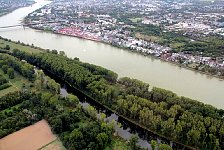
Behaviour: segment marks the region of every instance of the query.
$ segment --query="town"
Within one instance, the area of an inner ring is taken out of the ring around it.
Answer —
[[[118,0],[92,0],[66,1],[56,0],[48,5],[28,15],[25,19],[25,23],[31,27],[37,29],[51,31],[55,33],[82,38],[99,42],[102,42],[143,54],[153,56],[169,62],[176,63],[180,65],[214,75],[219,76],[224,76],[224,17],[224,1],[215,1],[207,2],[186,0],[182,2],[158,1],[152,1],[142,0],[138,1]],[[207,42],[215,46],[213,47],[207,46]]]
[[[36,2],[29,0],[0,0],[0,16],[2,16],[12,11],[21,7],[25,7],[33,4]]]

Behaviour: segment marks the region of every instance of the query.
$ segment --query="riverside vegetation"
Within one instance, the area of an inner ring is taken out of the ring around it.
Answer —
[[[111,108],[120,114],[134,121],[151,130],[168,138],[199,149],[224,149],[224,110],[215,108],[215,107],[187,98],[178,96],[173,92],[154,87],[149,92],[149,84],[143,82],[135,79],[131,79],[127,77],[117,79],[118,75],[115,73],[102,67],[82,62],[77,58],[72,59],[65,56],[63,52],[58,53],[56,50],[33,54],[21,51],[17,49],[10,54],[20,59],[26,60],[28,62],[50,72],[61,79],[89,95],[101,103]]]
[[[20,87],[17,87],[17,91],[9,91],[0,97],[0,139],[12,133],[37,122],[43,119],[47,120],[51,127],[53,132],[58,135],[65,148],[73,150],[78,149],[87,149],[96,150],[107,149],[105,150],[114,149],[127,149],[138,150],[142,149],[136,145],[138,139],[134,137],[127,143],[118,137],[113,135],[115,122],[105,122],[104,119],[106,115],[102,113],[97,117],[97,112],[94,107],[90,106],[86,108],[82,107],[79,103],[79,99],[75,95],[69,94],[65,97],[60,94],[60,85],[52,79],[44,74],[42,71],[37,69],[32,65],[23,60],[22,61],[8,54],[0,53],[0,69],[3,73],[0,77],[1,86],[9,83],[9,78],[14,74],[13,78],[20,80],[19,79],[18,74],[29,80]],[[165,144],[158,144],[158,149],[171,149],[171,147]],[[98,72],[99,76],[103,76],[103,72]],[[4,70],[12,70],[11,74]],[[17,86],[13,83],[10,83],[11,86]],[[5,65],[9,69],[4,69]]]

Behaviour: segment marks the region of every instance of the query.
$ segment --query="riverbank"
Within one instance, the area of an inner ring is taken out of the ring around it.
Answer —
[[[59,33],[55,32],[51,30],[46,30],[30,26],[31,25],[27,25],[28,27],[32,29],[55,34],[67,36],[80,39],[93,41],[94,42],[101,43],[115,47],[121,49],[126,50],[130,52],[139,54],[144,56],[149,57],[160,60],[167,63],[167,62],[173,65],[178,66],[182,68],[190,70],[194,72],[199,73],[203,75],[205,75],[209,77],[213,77],[223,81],[224,80],[224,76],[211,74],[212,73],[201,71],[203,70],[197,70],[188,66],[187,66],[183,64],[168,60],[169,59],[162,58],[148,53],[140,52],[142,51],[137,51],[133,49],[126,47],[121,46],[114,44],[109,43],[102,40],[101,41],[89,39],[84,38],[79,36],[75,36]]]
[[[169,63],[176,66],[190,70],[194,72],[199,73],[203,75],[206,75],[210,77],[214,77],[223,81],[224,80],[224,76],[222,76],[214,75],[208,72],[204,72],[199,70],[196,70],[192,68],[185,65],[181,64],[171,61],[170,61],[166,59],[161,58],[156,56],[147,54],[140,52],[135,51],[132,49],[119,46],[110,44],[105,42],[103,42],[101,43],[107,44],[111,46],[112,46],[123,49],[128,51],[132,51],[131,52],[143,55],[147,57],[152,57],[152,58],[160,60],[164,62]]]

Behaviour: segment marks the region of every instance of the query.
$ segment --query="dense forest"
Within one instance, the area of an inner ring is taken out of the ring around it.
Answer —
[[[118,140],[126,149],[137,150],[142,150],[137,144],[138,138],[135,136],[130,139],[128,143],[126,143],[114,134],[115,132],[114,127],[117,123],[114,121],[109,122],[105,121],[106,114],[102,113],[98,113],[95,108],[89,105],[88,107],[82,107],[79,103],[79,99],[73,94],[60,95],[60,85],[52,79],[44,74],[44,72],[31,65],[24,60],[19,60],[19,59],[7,54],[0,54],[0,72],[1,70],[6,74],[4,75],[0,74],[0,85],[9,84],[9,80],[7,80],[6,76],[10,78],[10,74],[7,74],[7,70],[13,69],[13,73],[22,75],[30,81],[29,86],[25,86],[20,90],[12,92],[0,97],[0,139],[12,133],[37,122],[43,119],[47,120],[52,130],[60,139],[65,147],[70,150],[89,149],[89,150],[116,149],[113,144]],[[112,83],[116,82],[117,75],[110,71],[96,66],[85,63],[79,65],[82,65],[88,68],[93,74],[100,75],[99,78],[110,81]],[[168,149],[172,149],[171,147],[165,144],[159,144],[155,141],[153,142],[154,150],[157,146],[159,150]],[[6,71],[3,71],[5,67]]]
[[[71,59],[54,51],[46,53],[32,54],[26,53],[15,49],[12,54],[22,60],[25,60],[32,64],[40,67],[44,70],[46,70],[87,94],[99,102],[110,107],[118,113],[146,127],[151,130],[167,137],[168,138],[196,148],[205,149],[224,149],[224,110],[218,109],[212,106],[187,98],[177,96],[176,94],[166,90],[154,87],[150,92],[149,89],[149,85],[138,80],[125,77],[126,78],[117,79],[117,74],[101,67],[79,61],[77,58]]]

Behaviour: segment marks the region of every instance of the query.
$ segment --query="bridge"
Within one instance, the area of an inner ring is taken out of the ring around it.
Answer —
[[[15,25],[5,26],[1,26],[0,29],[3,28],[10,28],[20,26],[24,26],[22,24],[20,25]]]
[[[62,23],[66,21],[50,21],[48,22],[44,22],[36,23],[22,24],[12,25],[4,26],[0,26],[0,29],[7,28],[11,28],[21,26],[25,27],[26,26],[32,25],[36,25],[48,23]]]

